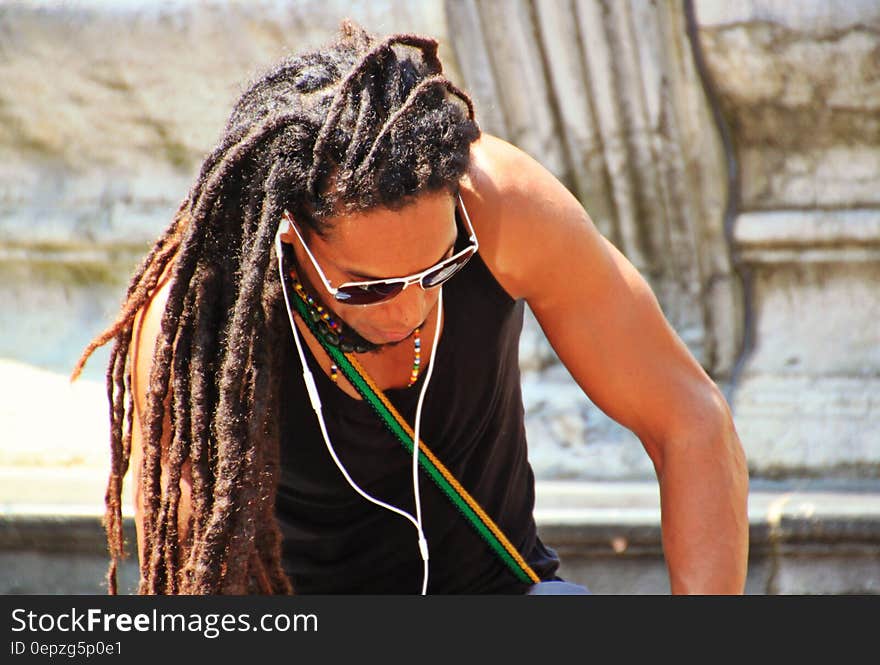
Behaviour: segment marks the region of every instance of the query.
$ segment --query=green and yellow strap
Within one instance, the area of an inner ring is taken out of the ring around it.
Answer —
[[[491,518],[426,445],[423,439],[419,440],[419,464],[519,580],[528,584],[539,583],[540,579],[501,530]],[[412,455],[414,433],[410,426],[384,394],[373,382],[352,353],[345,353],[327,342],[309,315],[306,305],[299,297],[294,297],[293,301],[301,317],[348,380],[368,403],[408,452]]]

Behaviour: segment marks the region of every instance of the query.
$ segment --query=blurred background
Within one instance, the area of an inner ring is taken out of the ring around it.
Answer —
[[[482,130],[512,141],[544,164],[579,198],[598,226],[650,281],[670,322],[729,399],[751,469],[751,555],[747,593],[880,593],[880,5],[874,0],[656,0],[251,0],[68,0],[0,1],[0,593],[103,593],[107,559],[101,523],[108,459],[108,409],[103,377],[109,348],[95,353],[78,383],[67,378],[84,345],[113,320],[132,272],[190,187],[202,159],[218,139],[231,105],[250,79],[285,54],[332,40],[341,19],[349,16],[374,33],[415,32],[435,36],[449,77],[473,94]],[[638,440],[595,408],[562,368],[533,318],[528,315],[520,349],[530,458],[539,482],[536,514],[543,539],[563,555],[563,575],[601,593],[668,593],[659,529],[659,501],[652,467]],[[136,562],[127,562],[122,588],[136,588]]]

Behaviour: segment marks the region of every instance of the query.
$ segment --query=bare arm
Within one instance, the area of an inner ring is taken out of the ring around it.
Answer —
[[[747,492],[748,480],[744,454],[724,397],[665,319],[649,286],[627,259],[601,236],[578,201],[548,172],[521,151],[488,136],[476,148],[469,205],[473,217],[485,220],[479,229],[482,255],[510,295],[526,299],[556,352],[580,386],[603,411],[638,436],[655,467],[661,494],[663,544],[673,593],[740,593],[744,590],[748,545]]]
[[[134,395],[134,411],[130,465],[132,477],[132,491],[139,558],[143,566],[144,558],[144,523],[142,486],[143,436],[141,422],[146,409],[146,399],[153,353],[167,299],[169,286],[168,271],[160,279],[158,288],[146,308],[137,314],[134,323],[131,351],[132,365],[132,388]],[[181,493],[179,508],[178,531],[181,542],[187,537],[190,511],[191,479],[188,462],[183,468],[180,481]],[[162,485],[165,485],[167,455],[171,440],[171,428],[168,410],[171,395],[167,399],[161,440],[162,460]]]

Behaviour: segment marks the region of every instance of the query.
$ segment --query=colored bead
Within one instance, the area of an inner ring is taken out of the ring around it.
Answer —
[[[408,386],[413,386],[418,379],[420,371],[421,359],[421,349],[420,328],[416,328],[414,332],[414,355],[413,368],[410,375]]]

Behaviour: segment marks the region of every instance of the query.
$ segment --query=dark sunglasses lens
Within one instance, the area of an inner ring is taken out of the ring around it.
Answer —
[[[447,281],[467,263],[469,259],[473,256],[473,252],[469,252],[458,257],[448,263],[442,265],[433,271],[425,275],[422,280],[422,284],[424,288],[432,288],[440,285]]]
[[[396,295],[402,291],[404,284],[403,282],[381,282],[362,287],[357,286],[345,287],[339,290],[336,295],[337,300],[346,304],[355,305],[366,305],[380,302]]]

